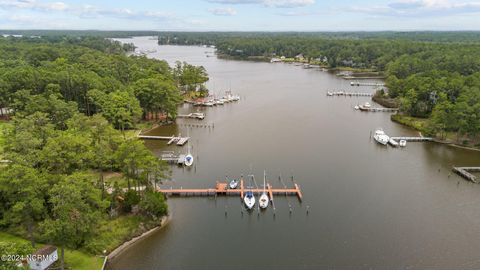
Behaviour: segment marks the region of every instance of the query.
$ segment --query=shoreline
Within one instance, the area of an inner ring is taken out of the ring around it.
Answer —
[[[106,256],[106,268],[108,269],[109,262],[110,263],[114,260],[121,255],[130,248],[144,239],[159,231],[169,224],[172,218],[172,214],[166,214],[168,215],[162,217],[159,225],[145,232],[140,235],[133,238],[123,243],[112,251]]]
[[[432,142],[441,144],[466,150],[475,151],[480,152],[480,149],[474,147],[462,145],[454,142],[453,141],[443,140],[439,138],[435,137],[433,137],[433,141]],[[391,115],[390,120],[395,123],[399,124],[403,126],[411,128],[419,133],[420,136],[423,137],[422,131],[411,124],[395,119],[394,115],[395,114]]]

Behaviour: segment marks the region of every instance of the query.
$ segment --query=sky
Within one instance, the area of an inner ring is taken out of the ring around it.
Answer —
[[[480,30],[480,0],[370,0],[366,1],[354,0],[186,0],[136,0],[132,1],[120,0],[65,0],[61,1],[35,0],[0,0],[0,29],[27,29],[134,30],[183,31],[371,31],[394,30],[402,31],[423,30]]]

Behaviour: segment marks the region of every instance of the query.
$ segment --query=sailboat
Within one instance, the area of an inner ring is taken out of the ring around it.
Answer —
[[[264,186],[262,195],[260,196],[259,203],[260,208],[264,209],[268,207],[269,201],[268,195],[266,193],[266,173],[264,170]]]
[[[251,189],[250,190],[246,192],[244,198],[244,202],[246,206],[248,209],[252,209],[254,207],[255,203],[255,198],[253,193]]]

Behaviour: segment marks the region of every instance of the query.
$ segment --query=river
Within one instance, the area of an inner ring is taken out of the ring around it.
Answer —
[[[293,65],[226,60],[209,57],[214,49],[189,46],[158,46],[155,40],[145,37],[121,40],[131,42],[142,50],[157,50],[148,57],[164,59],[171,64],[178,60],[205,67],[211,77],[207,85],[211,92],[221,94],[228,88],[242,97],[241,102],[199,109],[207,115],[203,122],[179,119],[179,124],[155,129],[151,134],[170,135],[180,133],[192,137],[190,144],[196,159],[195,166],[189,169],[172,166],[173,180],[164,182],[164,187],[203,188],[212,187],[228,175],[232,177],[254,173],[259,181],[267,170],[267,181],[278,187],[283,187],[277,176],[282,175],[285,185],[292,186],[291,175],[302,188],[304,200],[300,203],[296,197],[275,196],[275,216],[271,207],[265,211],[242,212],[239,197],[182,197],[169,199],[169,206],[173,214],[171,223],[162,230],[132,247],[110,265],[114,269],[349,269],[480,269],[480,186],[466,181],[450,172],[452,166],[480,165],[480,153],[433,143],[408,143],[406,148],[397,149],[378,145],[370,139],[370,132],[380,126],[391,136],[416,135],[415,131],[391,122],[389,113],[367,113],[353,110],[353,105],[369,101],[368,97],[326,97],[326,90],[374,91],[372,87],[351,87],[348,81],[326,72]],[[147,146],[158,155],[164,150],[186,151],[186,147],[168,146],[162,141],[146,141]],[[185,123],[214,123],[214,128],[188,128]],[[194,112],[198,108],[183,104],[179,112]]]

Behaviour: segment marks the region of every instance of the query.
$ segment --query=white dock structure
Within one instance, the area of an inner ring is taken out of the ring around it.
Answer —
[[[203,113],[189,113],[191,114],[187,114],[185,115],[181,114],[177,115],[177,118],[189,118],[203,120],[205,118],[205,114]]]
[[[371,93],[359,92],[351,92],[337,91],[329,92],[331,91],[327,92],[327,96],[337,96],[354,97],[359,97],[363,96],[367,97],[371,97],[375,94]]]
[[[142,135],[138,135],[138,138],[146,140],[168,140],[167,144],[169,145],[173,143],[175,143],[180,146],[182,146],[186,143],[187,143],[190,138],[190,137],[171,136],[158,136]]]
[[[399,110],[399,108],[394,108],[376,107],[367,107],[363,105],[358,105],[360,111],[369,112],[398,112]]]
[[[398,142],[399,141],[404,140],[408,142],[422,142],[433,141],[433,138],[429,137],[389,137],[392,139]]]
[[[349,83],[351,84],[349,85],[354,86],[371,86],[382,87],[386,85],[384,83],[374,82],[365,82],[353,81]]]
[[[176,154],[173,152],[165,152],[161,155],[160,159],[167,162],[171,163],[175,163],[179,165],[184,165],[186,155],[184,154]]]

